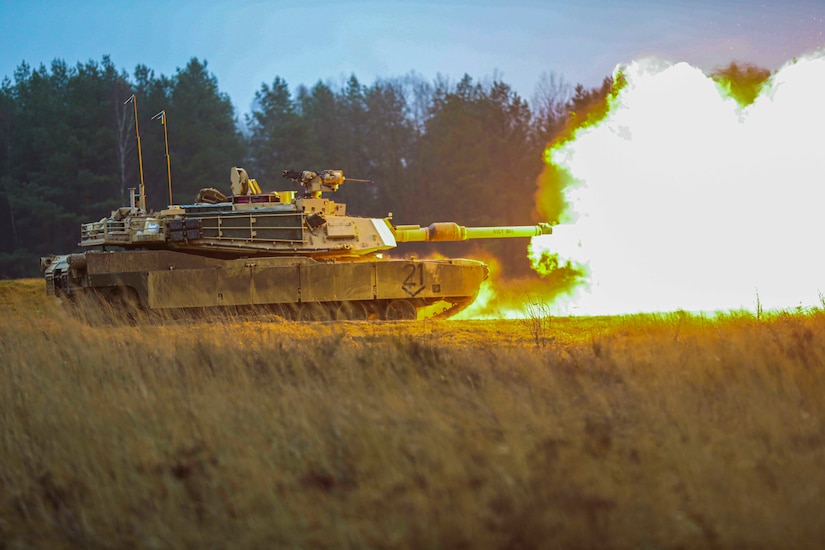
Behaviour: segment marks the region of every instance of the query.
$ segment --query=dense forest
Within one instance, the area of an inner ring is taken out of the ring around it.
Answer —
[[[38,276],[39,255],[77,251],[80,223],[98,219],[128,201],[128,189],[140,184],[134,106],[128,99],[135,97],[148,205],[157,210],[168,203],[164,131],[155,114],[166,113],[174,204],[190,203],[202,187],[228,190],[230,166],[242,166],[267,190],[295,188],[280,176],[283,169],[343,168],[350,177],[376,180],[375,186],[352,183],[344,186],[334,200],[347,203],[350,213],[378,217],[391,212],[398,223],[428,224],[434,221],[454,221],[467,225],[528,224],[538,220],[534,199],[536,182],[543,169],[542,152],[571,115],[609,92],[611,81],[594,90],[569,86],[555,74],[543,75],[529,104],[500,79],[478,81],[467,75],[455,82],[442,77],[431,83],[415,75],[377,80],[368,86],[353,76],[337,87],[321,81],[310,87],[300,85],[293,89],[279,76],[258,88],[250,113],[240,117],[204,61],[194,58],[172,76],[159,75],[142,64],[130,75],[105,58],[72,66],[61,60],[34,68],[24,63],[0,85],[0,278]],[[483,246],[502,260],[510,274],[526,268],[525,249],[491,241]],[[447,253],[468,253],[471,249],[454,246]]]

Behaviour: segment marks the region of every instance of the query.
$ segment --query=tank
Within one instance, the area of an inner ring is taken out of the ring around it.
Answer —
[[[344,177],[343,170],[304,171],[284,170],[283,176],[301,186],[293,191],[264,192],[243,168],[231,168],[229,196],[214,188],[202,189],[192,204],[170,206],[158,212],[147,212],[144,198],[131,191],[129,205],[113,211],[109,217],[81,225],[79,246],[91,249],[81,253],[41,257],[47,293],[74,304],[81,296],[111,305],[113,310],[131,316],[144,312],[178,312],[211,310],[266,311],[294,320],[403,320],[454,315],[472,303],[489,271],[482,261],[470,259],[441,259],[389,258],[386,253],[405,242],[531,237],[552,232],[550,225],[491,227],[465,227],[449,221],[426,226],[393,224],[392,215],[380,219],[347,215],[346,206],[326,197],[346,182],[373,183]]]

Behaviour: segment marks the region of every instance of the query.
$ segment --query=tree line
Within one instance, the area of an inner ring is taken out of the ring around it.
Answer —
[[[538,222],[534,200],[536,181],[543,168],[542,154],[548,142],[564,129],[571,115],[609,92],[610,78],[599,88],[571,87],[555,74],[542,76],[535,96],[529,103],[498,78],[480,82],[467,75],[455,82],[440,77],[431,83],[414,74],[362,83],[354,75],[337,86],[325,81],[292,89],[280,76],[256,90],[251,112],[240,118],[205,61],[194,58],[170,76],[160,75],[142,64],[130,75],[104,56],[100,62],[92,61],[71,66],[61,60],[34,68],[24,63],[0,85],[0,278],[38,276],[38,256],[77,250],[80,224],[107,216],[110,210],[128,203],[128,189],[140,183],[133,104],[126,101],[135,95],[148,207],[159,210],[169,202],[163,129],[156,114],[166,112],[174,204],[191,204],[200,188],[215,187],[228,193],[230,167],[243,166],[267,191],[295,187],[281,176],[282,170],[342,168],[349,177],[376,180],[376,184],[345,183],[334,200],[347,203],[349,213],[377,217],[392,212],[396,223],[425,225],[435,221],[454,221],[466,225],[517,225]],[[525,251],[502,242],[483,245],[514,272],[526,268]],[[449,253],[470,253],[466,243],[447,249]],[[421,246],[421,255],[433,248]]]

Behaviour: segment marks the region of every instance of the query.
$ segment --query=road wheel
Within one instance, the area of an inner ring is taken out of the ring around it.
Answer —
[[[351,302],[343,302],[336,308],[335,315],[336,320],[349,320],[364,321],[369,319],[369,313],[366,306],[362,302],[355,301]]]
[[[100,287],[86,289],[82,292],[77,294],[74,301],[81,317],[90,325],[136,325],[141,319],[142,308],[136,292],[131,287]]]
[[[298,320],[307,322],[312,321],[328,321],[332,319],[331,311],[321,303],[306,303],[301,305]]]
[[[392,300],[387,306],[385,313],[385,319],[390,320],[413,320],[417,318],[417,312],[415,307],[410,301],[404,300]]]
[[[135,324],[143,320],[145,316],[144,311],[137,293],[133,288],[124,286],[119,286],[114,289],[109,298],[111,307],[113,308],[113,313],[120,313],[124,322],[128,324]]]
[[[282,304],[274,304],[267,306],[267,311],[285,320],[296,320],[298,312],[295,304],[284,303]]]

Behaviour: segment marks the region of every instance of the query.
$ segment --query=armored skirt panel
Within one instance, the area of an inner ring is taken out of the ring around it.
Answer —
[[[86,275],[81,286],[94,288],[114,286],[128,286],[135,290],[143,306],[149,309],[161,309],[221,306],[363,301],[404,299],[423,304],[445,299],[451,300],[475,296],[481,284],[487,277],[487,266],[479,261],[462,259],[440,260],[407,260],[377,259],[354,261],[318,261],[303,257],[223,260],[169,251],[136,251],[132,252],[86,252]]]

